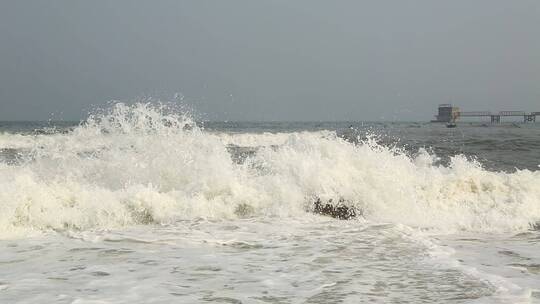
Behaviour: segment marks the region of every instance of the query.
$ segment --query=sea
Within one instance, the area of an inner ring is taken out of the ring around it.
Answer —
[[[425,122],[205,122],[172,105],[151,103],[117,104],[93,112],[81,122],[0,122],[0,303],[71,303],[76,304],[143,303],[540,303],[540,123],[459,122],[456,128]],[[356,211],[354,219],[342,220],[315,211],[315,201],[335,206],[340,205]]]

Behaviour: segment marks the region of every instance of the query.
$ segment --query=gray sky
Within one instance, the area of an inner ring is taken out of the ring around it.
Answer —
[[[83,118],[92,107],[112,99],[132,99],[144,96],[169,97],[179,91],[206,119],[221,120],[430,120],[439,103],[452,102],[467,110],[540,110],[540,0],[512,0],[390,1],[383,0],[363,1],[270,0],[184,1],[26,1],[6,0],[0,2],[0,120],[46,120],[52,117],[69,120]]]

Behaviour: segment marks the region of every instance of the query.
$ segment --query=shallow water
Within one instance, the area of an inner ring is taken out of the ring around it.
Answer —
[[[481,124],[463,124],[454,129],[423,123],[196,123],[178,111],[154,105],[117,105],[79,124],[0,123],[0,303],[384,303],[540,303],[540,235],[537,229],[540,218],[540,128],[535,124],[485,126]],[[310,213],[316,199],[342,201],[361,212],[359,218],[344,222]]]
[[[221,222],[191,221],[163,227],[140,227],[119,231],[62,234],[23,240],[3,241],[2,246],[2,266],[5,270],[2,285],[2,297],[5,302],[29,302],[88,303],[84,301],[99,300],[114,303],[150,302],[155,303],[179,302],[254,303],[338,303],[367,302],[438,303],[461,302],[489,296],[489,303],[501,298],[521,299],[522,293],[497,295],[498,283],[493,285],[480,275],[470,274],[451,263],[448,256],[438,246],[417,237],[409,229],[393,225],[370,225],[357,222],[342,222],[323,219],[306,219],[302,221],[284,221],[270,218]]]

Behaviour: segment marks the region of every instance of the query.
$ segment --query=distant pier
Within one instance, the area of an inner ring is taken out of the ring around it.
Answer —
[[[454,123],[461,117],[476,117],[480,118],[485,117],[490,117],[491,123],[501,123],[501,117],[522,117],[524,123],[532,123],[536,122],[536,116],[540,116],[540,112],[510,111],[501,111],[497,113],[493,113],[489,111],[461,111],[459,107],[456,107],[451,104],[440,104],[438,110],[438,114],[434,116],[436,119],[430,122],[450,123]]]

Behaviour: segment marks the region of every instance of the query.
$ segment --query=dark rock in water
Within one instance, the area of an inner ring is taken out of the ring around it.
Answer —
[[[347,206],[344,204],[345,200],[341,198],[337,204],[333,204],[332,198],[325,203],[323,203],[319,197],[314,203],[313,212],[317,214],[328,216],[338,219],[343,220],[347,220],[351,219],[356,218],[358,213],[355,207],[351,206]]]
[[[236,206],[234,213],[241,218],[245,218],[250,216],[251,215],[255,212],[253,207],[249,205],[243,203]]]

